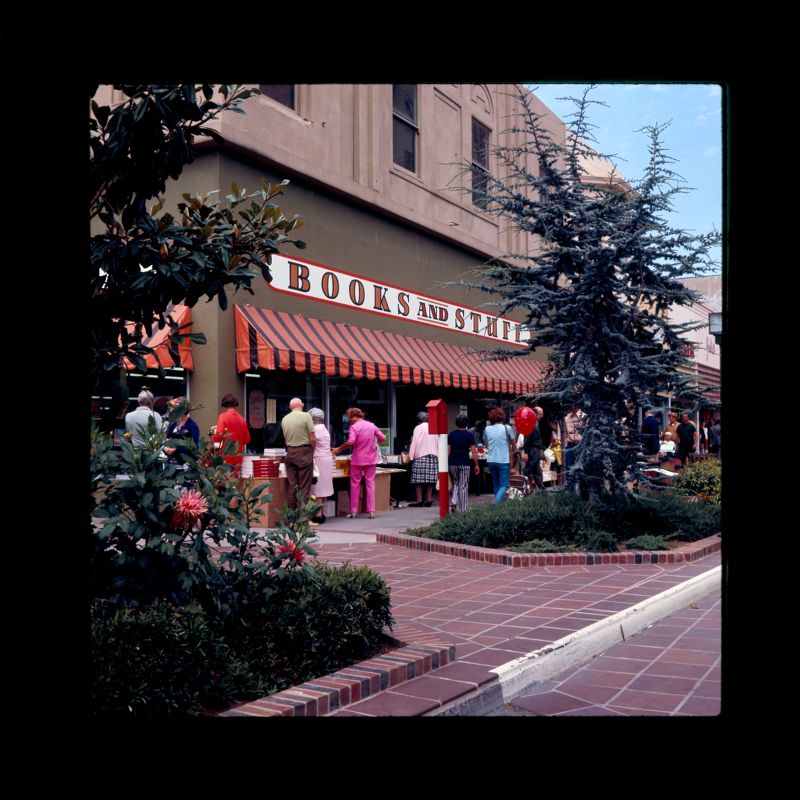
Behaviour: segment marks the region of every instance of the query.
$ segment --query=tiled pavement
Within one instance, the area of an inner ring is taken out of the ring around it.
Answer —
[[[721,607],[720,590],[715,590],[687,608],[675,613],[631,638],[629,642],[616,645],[583,666],[576,666],[524,693],[487,716],[715,716],[721,712],[721,654],[720,647]]]
[[[381,691],[363,689],[357,702],[354,675],[327,676],[287,692],[286,703],[296,705],[303,695],[337,688],[339,702],[329,702],[328,716],[415,716],[443,712],[448,702],[484,692],[493,701],[482,709],[502,704],[498,674],[490,670],[518,658],[716,567],[722,561],[719,551],[693,562],[668,564],[539,566],[513,567],[376,542],[376,533],[391,534],[433,522],[439,511],[434,507],[427,509],[401,508],[379,514],[373,522],[364,515],[355,520],[330,519],[318,529],[319,540],[314,545],[320,557],[334,563],[364,564],[379,572],[390,586],[396,637],[420,649],[454,646],[454,653],[439,668],[419,670],[397,684],[393,677]],[[357,677],[366,683],[364,673],[382,673],[382,683],[396,667],[389,655],[361,664]],[[608,703],[607,691],[593,685],[582,693],[596,703]],[[679,662],[663,680],[686,678],[693,665]],[[695,629],[706,627],[719,638],[720,620],[710,617]],[[694,701],[679,714],[702,713],[699,702]],[[643,679],[628,692],[649,692],[641,686],[654,685]],[[506,708],[505,713],[528,716],[533,711]],[[646,664],[631,680],[649,677]],[[605,682],[621,680],[613,669]],[[651,707],[642,713],[673,713]],[[568,702],[564,714],[578,710]],[[630,704],[636,695],[628,694],[622,699]],[[639,661],[628,656],[628,668]],[[653,636],[652,627],[639,636]],[[305,707],[305,714],[322,712]],[[617,709],[603,714],[625,714]],[[584,713],[596,714],[599,706]],[[470,498],[478,503],[486,498]]]
[[[428,675],[421,676],[336,712],[333,716],[415,716],[435,711],[452,699],[498,679],[491,669],[517,658],[709,570],[721,563],[719,552],[695,562],[672,565],[616,565],[513,568],[379,544],[378,543],[325,543],[317,546],[320,557],[334,563],[366,564],[380,573],[391,588],[394,619],[428,633],[429,641],[456,644],[456,661]],[[710,616],[703,624],[719,632],[719,616]],[[687,670],[686,662],[680,662],[680,667],[673,668],[673,679]],[[694,701],[683,714],[700,707]],[[629,703],[635,694],[622,698]],[[610,699],[598,696],[598,703]],[[675,710],[649,709],[669,713]],[[631,686],[630,692],[644,691]],[[678,650],[672,659],[682,657]]]

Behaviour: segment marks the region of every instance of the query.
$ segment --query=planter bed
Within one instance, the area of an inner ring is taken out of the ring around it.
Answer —
[[[721,533],[694,542],[682,543],[673,549],[662,551],[629,550],[612,553],[563,552],[543,553],[518,553],[507,550],[481,547],[399,533],[377,533],[376,542],[429,552],[433,552],[512,567],[526,567],[619,564],[631,565],[676,563],[699,560],[721,549]]]

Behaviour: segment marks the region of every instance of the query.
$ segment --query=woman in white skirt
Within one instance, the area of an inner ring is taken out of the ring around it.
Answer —
[[[323,504],[323,508],[318,515],[311,520],[318,523],[324,523],[326,518],[324,511],[324,506],[328,497],[332,496],[334,491],[332,482],[333,460],[330,445],[330,434],[324,424],[324,411],[319,408],[311,408],[309,413],[314,424],[314,431],[316,438],[316,444],[313,456],[315,466],[318,473],[316,481],[312,486],[312,491],[317,500]]]

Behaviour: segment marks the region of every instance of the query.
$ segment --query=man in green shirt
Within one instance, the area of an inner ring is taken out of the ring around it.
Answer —
[[[303,411],[303,401],[294,397],[289,403],[290,411],[282,420],[281,425],[288,452],[285,459],[287,484],[287,503],[290,509],[297,509],[297,490],[302,491],[305,502],[310,498],[313,469],[313,454],[316,441],[313,422],[310,415]]]

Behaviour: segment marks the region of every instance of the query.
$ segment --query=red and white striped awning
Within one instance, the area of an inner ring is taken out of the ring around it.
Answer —
[[[700,389],[708,389],[704,396],[713,403],[720,403],[720,383],[721,379],[720,370],[716,368],[698,364],[697,369],[698,385]]]
[[[190,371],[194,370],[190,339],[183,339],[175,349],[168,340],[171,330],[169,325],[165,325],[162,329],[154,328],[151,336],[145,336],[142,340],[142,344],[155,349],[157,353],[145,355],[145,361],[148,369],[158,369],[159,363],[163,368],[181,367]],[[165,310],[165,315],[171,315],[177,327],[181,328],[181,333],[190,333],[190,327],[183,327],[191,322],[191,309],[183,304],[177,304]],[[127,357],[124,361],[125,369],[129,371],[137,368]],[[133,330],[133,323],[128,323],[129,330]]]
[[[235,305],[236,359],[238,372],[279,369],[325,373],[331,376],[375,379],[514,394],[530,394],[536,391],[544,371],[544,364],[533,360],[529,355],[500,360],[484,358],[468,349],[444,343],[245,305]]]

